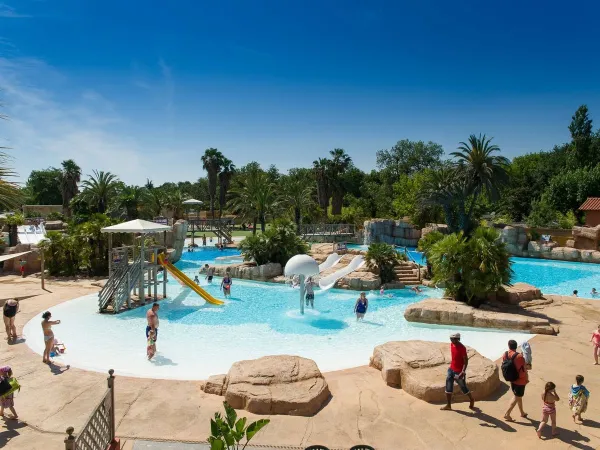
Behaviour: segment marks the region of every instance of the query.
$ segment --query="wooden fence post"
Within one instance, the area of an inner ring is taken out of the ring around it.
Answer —
[[[115,408],[114,382],[115,377],[114,376],[114,369],[108,370],[109,376],[107,380],[108,384],[108,387],[110,391],[111,402],[110,423],[111,443],[114,442],[116,433]]]
[[[65,439],[64,441],[65,445],[65,450],[76,450],[75,447],[75,436],[73,436],[74,431],[74,427],[68,427],[66,431],[68,435]]]

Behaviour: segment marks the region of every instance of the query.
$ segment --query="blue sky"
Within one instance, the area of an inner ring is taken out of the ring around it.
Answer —
[[[471,133],[487,133],[509,158],[570,140],[567,127],[575,108],[586,102],[600,125],[600,60],[596,55],[600,40],[597,25],[600,2],[589,0],[572,3],[555,1],[499,2],[428,0],[411,1],[301,0],[143,1],[85,0],[0,0],[0,98],[11,121],[0,123],[0,142],[11,147],[15,166],[24,180],[32,169],[58,165],[63,158],[74,158],[88,175],[93,169],[110,170],[129,183],[193,180],[203,175],[200,158],[205,148],[216,147],[240,166],[252,160],[284,169],[308,165],[334,147],[344,148],[364,171],[375,167],[375,152],[405,138],[440,142],[449,153]]]

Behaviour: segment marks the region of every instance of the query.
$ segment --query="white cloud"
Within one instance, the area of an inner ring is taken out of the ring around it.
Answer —
[[[14,8],[4,3],[0,3],[0,18],[28,18],[32,16],[18,13]]]
[[[41,61],[32,59],[0,59],[0,97],[5,106],[4,111],[11,119],[0,124],[0,142],[11,147],[15,165],[22,181],[26,180],[31,170],[59,165],[62,160],[72,158],[81,166],[85,175],[95,169],[114,172],[127,183],[143,183],[147,177],[151,177],[154,164],[144,154],[149,150],[135,139],[115,132],[114,128],[125,123],[112,103],[93,90],[84,90],[70,100],[56,99],[48,89],[39,87],[31,80],[61,80],[68,84],[68,80]]]
[[[162,57],[159,60],[159,64],[163,78],[165,87],[166,105],[166,112],[169,117],[169,120],[172,120],[173,108],[174,97],[175,87],[174,83],[171,69],[165,62]]]

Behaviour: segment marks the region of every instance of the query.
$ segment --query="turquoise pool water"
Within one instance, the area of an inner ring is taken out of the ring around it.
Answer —
[[[416,248],[407,247],[408,252],[413,261],[415,261],[417,264],[424,265],[426,264],[425,258],[424,258],[422,253],[417,251]],[[366,251],[368,250],[368,245],[354,244],[347,244],[347,249],[352,249]],[[397,252],[404,253],[404,250],[397,249]]]

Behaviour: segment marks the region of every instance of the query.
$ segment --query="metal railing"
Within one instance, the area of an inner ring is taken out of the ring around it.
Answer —
[[[109,305],[115,294],[123,275],[126,274],[129,269],[129,264],[128,255],[124,254],[118,262],[113,262],[111,266],[111,272],[107,281],[99,293],[98,300],[99,310],[102,311]]]
[[[67,436],[64,441],[65,446],[65,450],[106,450],[112,445],[115,440],[116,425],[115,418],[114,370],[110,369],[107,381],[108,387],[103,398],[89,417],[82,429],[77,435],[74,435],[74,427],[66,428]]]
[[[410,261],[417,266],[417,270],[418,280],[421,281],[421,265],[418,263],[416,261],[412,256],[406,246],[402,247],[397,247],[395,248],[402,250],[402,251],[405,255],[409,261]]]
[[[304,237],[305,236],[346,236],[350,235],[354,236],[356,232],[356,226],[353,224],[301,224],[299,228],[299,234]]]
[[[214,232],[216,236],[228,242],[232,242],[233,219],[189,219],[188,222],[190,226],[189,230],[193,233],[198,232]]]

